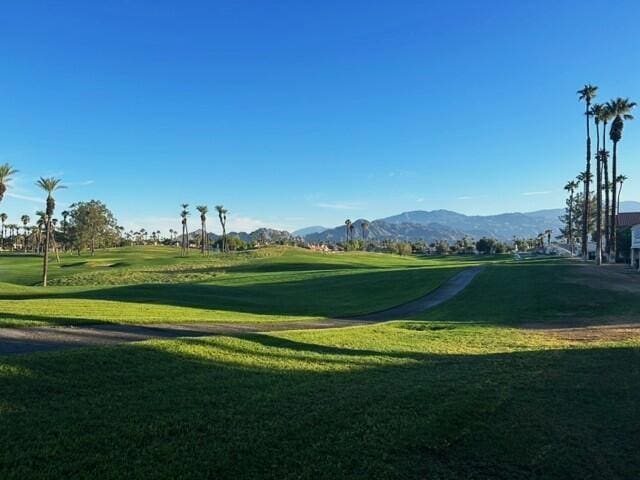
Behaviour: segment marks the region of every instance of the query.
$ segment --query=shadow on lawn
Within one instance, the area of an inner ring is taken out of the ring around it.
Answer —
[[[327,276],[291,281],[231,286],[220,284],[190,283],[164,284],[139,284],[71,292],[56,292],[49,294],[45,291],[1,295],[0,298],[9,300],[46,298],[59,299],[108,300],[187,307],[261,314],[323,317],[345,315],[356,315],[384,309],[404,303],[426,294],[459,271],[455,268],[424,268],[368,271],[332,276]]]
[[[15,321],[15,325],[8,325],[17,327],[25,325],[20,322],[39,322],[48,325],[55,325],[62,326],[82,324],[109,324],[114,322],[108,322],[93,318],[71,317],[56,317],[44,315],[21,314],[15,313],[4,313],[0,312],[0,327],[6,327],[9,322]]]
[[[633,478],[640,468],[637,393],[640,388],[640,366],[638,349],[624,348],[543,351],[479,355],[434,355],[415,351],[406,353],[342,348],[261,335],[240,338],[198,339],[2,359],[10,374],[0,381],[0,476],[4,478],[67,478],[76,475],[116,478],[390,478],[504,478]]]

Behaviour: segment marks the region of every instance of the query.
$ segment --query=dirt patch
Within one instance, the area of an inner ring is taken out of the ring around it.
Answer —
[[[538,333],[543,333],[552,337],[564,340],[589,342],[596,341],[609,341],[640,340],[640,323],[618,323],[593,326],[563,326],[551,327],[547,324],[529,324],[522,327],[526,329],[534,330]]]
[[[619,264],[598,266],[587,264],[583,264],[578,267],[580,270],[580,275],[566,275],[563,280],[567,283],[595,288],[600,290],[604,290],[633,293],[640,293],[640,273],[626,265]]]

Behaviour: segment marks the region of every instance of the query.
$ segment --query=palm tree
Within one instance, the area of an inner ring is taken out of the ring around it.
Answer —
[[[620,197],[623,183],[628,179],[628,177],[624,175],[617,175],[615,184],[616,183],[620,185],[620,188],[618,189],[617,208],[617,213],[619,216],[620,210]]]
[[[181,246],[182,244],[181,255],[185,257],[188,253],[189,243],[188,237],[187,218],[189,214],[188,208],[189,204],[181,204],[182,210],[180,214],[181,218],[182,230],[182,239]]]
[[[7,189],[7,184],[13,175],[19,171],[13,168],[10,164],[6,163],[1,165],[0,166],[0,203],[3,199],[5,193]]]
[[[61,184],[61,180],[53,177],[46,178],[42,177],[35,184],[47,193],[45,217],[45,233],[44,252],[43,275],[43,286],[47,287],[48,263],[48,258],[50,241],[52,240],[51,235],[52,220],[55,207],[55,201],[53,194],[55,191],[66,187]]]
[[[354,238],[355,226],[356,225],[352,224],[349,227],[350,235],[352,242]]]
[[[22,215],[21,217],[21,221],[23,225],[23,251],[26,252],[27,236],[27,227],[30,221],[30,217],[27,215]]]
[[[61,214],[63,218],[63,232],[66,236],[67,230],[67,228],[68,224],[67,219],[70,215],[70,212],[66,210],[64,210]]]
[[[204,255],[206,252],[206,247],[208,240],[206,232],[206,215],[208,212],[208,207],[205,205],[200,205],[195,208],[200,212],[201,226],[201,253]]]
[[[569,198],[568,221],[568,239],[571,255],[575,254],[574,253],[573,242],[573,220],[572,216],[573,212],[574,194],[579,185],[577,181],[571,180],[565,185],[564,189],[569,192]]]
[[[5,225],[7,218],[8,220],[8,215],[5,213],[0,213],[1,231],[1,237],[0,248],[4,250]]]
[[[362,238],[365,239],[366,239],[368,235],[369,228],[369,224],[367,221],[363,221],[361,222]]]
[[[349,242],[350,240],[350,235],[351,227],[352,223],[350,219],[349,219],[345,220],[346,237],[346,241]]]
[[[610,138],[613,143],[612,170],[612,202],[610,226],[611,261],[615,262],[616,256],[616,233],[617,219],[616,215],[617,209],[616,205],[617,197],[616,199],[617,157],[617,143],[621,140],[624,126],[624,120],[633,120],[634,116],[630,113],[637,104],[632,102],[627,98],[623,98],[619,97],[608,102],[608,106],[615,118],[611,124],[609,134]]]
[[[596,227],[596,237],[597,245],[595,258],[596,264],[600,265],[602,257],[602,242],[601,238],[602,234],[602,169],[600,141],[599,125],[601,121],[601,117],[603,112],[606,107],[601,104],[594,104],[591,109],[591,115],[593,116],[596,129],[596,184],[596,216],[597,220]]]
[[[217,205],[215,208],[218,214],[219,219],[222,229],[222,252],[226,252],[227,248],[226,233],[226,223],[228,210],[222,205]]]
[[[591,171],[591,146],[590,127],[591,105],[592,99],[596,97],[598,87],[587,83],[583,88],[577,92],[580,101],[584,100],[586,105],[585,109],[586,123],[586,170],[584,170],[589,178]],[[589,203],[590,195],[589,188],[590,186],[588,181],[585,181],[584,188],[584,202],[583,215],[582,238],[582,254],[585,259],[587,259],[587,245],[589,209]]]
[[[602,106],[598,116],[603,125],[602,132],[602,149],[600,153],[600,159],[602,170],[602,179],[601,188],[605,191],[604,210],[603,214],[604,218],[604,229],[602,235],[607,244],[606,247],[608,254],[610,251],[610,245],[609,241],[610,235],[610,217],[609,213],[610,209],[610,196],[609,171],[608,167],[609,163],[609,153],[606,148],[606,128],[608,123],[612,120],[613,115],[607,103]]]

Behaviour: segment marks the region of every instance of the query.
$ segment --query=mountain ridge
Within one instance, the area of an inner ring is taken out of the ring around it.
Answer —
[[[558,235],[562,224],[559,218],[564,212],[564,208],[538,210],[531,212],[508,212],[491,215],[467,215],[446,209],[405,211],[399,214],[374,220],[369,222],[369,231],[366,235],[368,239],[384,240],[388,239],[414,241],[422,240],[430,243],[439,240],[455,240],[467,236],[475,238],[488,237],[500,240],[510,240],[514,237],[523,238],[533,237],[550,228],[554,235]],[[309,234],[304,237],[308,242],[316,243],[323,242],[336,242],[346,240],[346,229],[343,224],[322,232]],[[640,202],[626,201],[620,204],[620,212],[640,211]],[[361,224],[364,219],[354,221],[354,238],[362,238]]]

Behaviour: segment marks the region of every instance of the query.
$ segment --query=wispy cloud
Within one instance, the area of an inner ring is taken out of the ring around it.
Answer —
[[[346,202],[331,202],[327,203],[323,202],[314,203],[314,206],[321,208],[339,210],[358,210],[362,208],[361,204]]]
[[[475,197],[469,196],[461,196],[456,198],[458,199],[456,200],[470,200],[474,198]]]
[[[84,180],[86,181],[70,182],[65,182],[65,185],[70,187],[75,186],[86,186],[91,185],[95,183],[94,180]]]
[[[396,170],[392,171],[388,171],[387,176],[392,178],[395,177],[403,178],[416,176],[415,175],[415,173],[411,171],[405,170]]]
[[[14,198],[16,199],[28,201],[36,203],[44,203],[45,199],[39,197],[27,195],[20,194],[11,192],[7,192],[6,195],[8,197]]]
[[[522,193],[523,196],[527,196],[544,195],[552,193],[552,191],[551,190],[548,190],[544,191],[538,191],[526,192]]]

